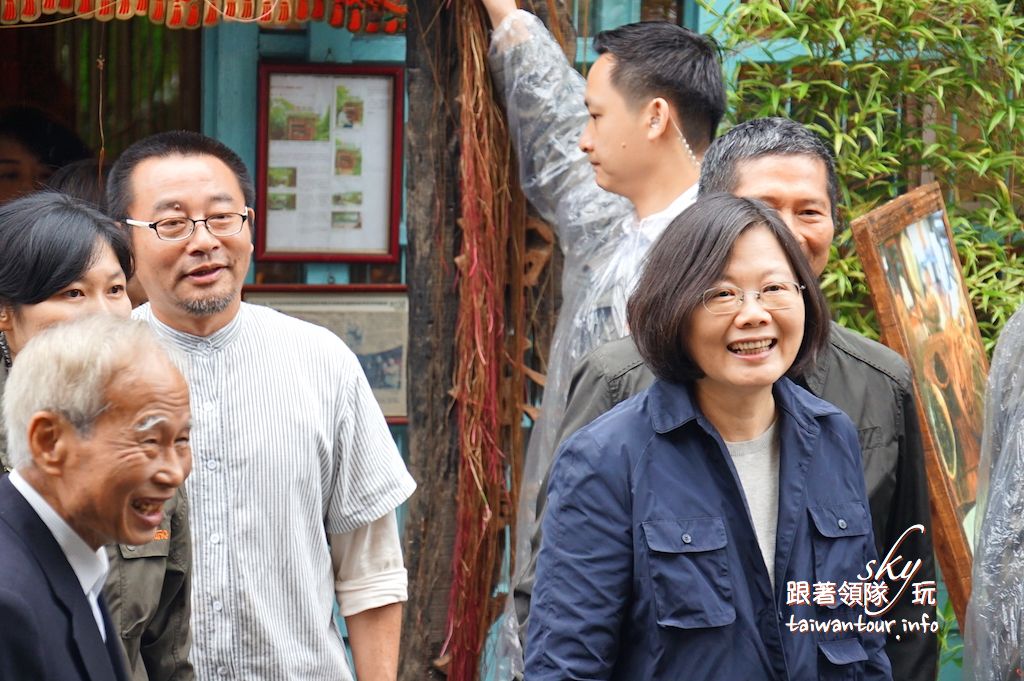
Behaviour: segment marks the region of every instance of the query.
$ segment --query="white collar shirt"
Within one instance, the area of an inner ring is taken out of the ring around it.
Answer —
[[[694,183],[691,187],[686,190],[662,210],[643,218],[638,218],[634,212],[632,221],[623,222],[625,230],[634,229],[644,234],[651,244],[658,239],[669,223],[695,202],[698,191],[698,184]]]

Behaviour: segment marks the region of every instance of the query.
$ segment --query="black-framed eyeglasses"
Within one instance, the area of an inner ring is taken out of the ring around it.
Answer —
[[[802,292],[806,287],[796,282],[788,281],[767,283],[758,290],[747,291],[734,287],[725,286],[710,288],[702,293],[702,301],[705,308],[711,313],[717,315],[735,314],[742,306],[748,294],[753,294],[762,307],[767,310],[777,310],[786,309],[795,305],[802,300]]]
[[[122,221],[129,225],[153,229],[160,240],[174,241],[185,240],[192,236],[199,223],[203,223],[211,234],[217,237],[227,237],[240,233],[249,216],[247,207],[247,213],[219,213],[208,216],[204,219],[194,220],[185,216],[167,218],[152,222],[148,222],[126,218]]]

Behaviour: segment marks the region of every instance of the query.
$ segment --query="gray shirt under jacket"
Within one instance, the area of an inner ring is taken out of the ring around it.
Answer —
[[[909,366],[896,352],[832,322],[828,346],[812,372],[800,382],[815,395],[841,408],[857,426],[878,555],[883,557],[911,525],[923,524],[926,534],[914,533],[901,545],[900,552],[908,563],[920,558],[921,568],[912,581],[919,582],[935,579],[929,500],[922,445]],[[559,443],[625,399],[648,388],[655,381],[631,338],[627,337],[603,345],[588,355],[574,371],[565,413],[558,436]],[[938,660],[937,637],[933,634],[915,633],[887,639],[886,652],[892,664],[893,678],[905,681],[935,681]],[[525,636],[541,537],[540,522],[532,539],[532,556],[520,582],[513,587],[521,637]],[[884,617],[888,619],[920,621],[924,613],[934,622],[935,607],[913,605],[909,590]],[[537,518],[541,517],[546,501],[546,479],[538,498]],[[890,586],[890,593],[896,593],[898,587]]]

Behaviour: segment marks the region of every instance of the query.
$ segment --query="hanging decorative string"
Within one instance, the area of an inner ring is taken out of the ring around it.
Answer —
[[[455,18],[459,70],[458,86],[460,151],[459,160],[461,252],[457,257],[459,289],[454,396],[456,400],[460,453],[453,574],[448,610],[449,636],[442,657],[448,660],[447,677],[453,681],[472,681],[478,678],[480,655],[490,626],[500,612],[502,600],[495,594],[506,549],[506,536],[516,504],[523,436],[521,427],[524,380],[521,368],[526,347],[524,281],[524,259],[526,224],[525,203],[517,187],[508,131],[494,97],[486,63],[488,32],[480,0],[454,0],[451,5]]]
[[[0,0],[0,28],[43,25],[66,20],[39,21],[60,14],[75,16],[67,18],[89,18],[103,21],[147,16],[152,22],[172,28],[194,28],[213,25],[222,20],[256,23],[269,26],[279,26],[310,21],[325,21],[336,27],[343,27],[354,33],[400,33],[405,31],[407,10],[404,0]]]

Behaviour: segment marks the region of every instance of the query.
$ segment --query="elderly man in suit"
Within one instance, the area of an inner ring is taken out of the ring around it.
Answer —
[[[146,324],[103,316],[53,327],[39,334],[23,349],[5,385],[4,410],[14,471],[0,479],[0,618],[5,633],[0,638],[0,680],[123,681],[127,678],[123,657],[101,594],[108,567],[104,545],[114,543],[137,545],[150,541],[163,519],[163,508],[191,470],[189,392],[183,377]]]

